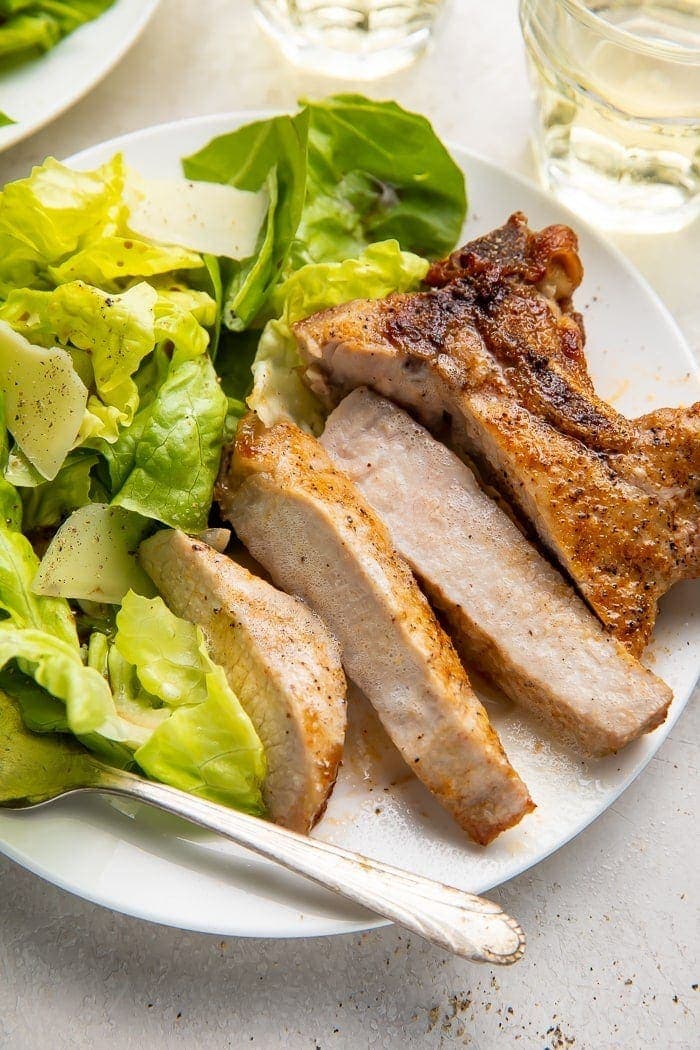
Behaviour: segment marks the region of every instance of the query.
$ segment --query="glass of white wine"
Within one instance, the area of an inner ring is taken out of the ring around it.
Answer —
[[[287,57],[297,65],[327,75],[359,80],[367,80],[386,75],[410,64],[425,47],[430,37],[435,17],[445,0],[256,0],[256,9],[259,20]]]
[[[700,214],[700,0],[520,0],[520,15],[536,102],[535,147],[543,181],[562,202],[604,229],[632,232],[678,231]]]

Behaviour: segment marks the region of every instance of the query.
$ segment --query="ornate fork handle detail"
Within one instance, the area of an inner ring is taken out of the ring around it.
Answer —
[[[496,904],[475,895],[387,865],[321,841],[303,836],[254,817],[218,806],[166,786],[102,766],[100,780],[90,790],[133,798],[151,804],[219,834],[389,919],[440,947],[463,958],[493,964],[512,964],[523,955],[525,939],[521,927]]]

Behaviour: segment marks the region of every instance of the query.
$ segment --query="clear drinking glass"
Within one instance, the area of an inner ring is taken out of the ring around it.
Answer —
[[[558,198],[584,217],[604,228],[634,232],[679,230],[700,213],[700,0],[520,0],[520,15],[536,102],[535,147],[543,179]]]
[[[352,79],[369,80],[395,71],[411,63],[427,44],[435,18],[445,0],[320,0],[256,0],[256,9],[263,26],[274,38],[285,55],[296,64],[329,75]]]

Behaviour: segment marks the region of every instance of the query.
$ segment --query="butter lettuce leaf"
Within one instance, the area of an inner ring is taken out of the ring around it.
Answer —
[[[411,113],[393,102],[379,102],[351,94],[334,96],[319,102],[305,102],[295,117],[277,117],[251,124],[213,140],[199,152],[182,160],[186,176],[259,190],[267,179],[270,201],[266,227],[262,232],[256,256],[241,266],[226,270],[223,322],[234,331],[250,326],[280,280],[305,263],[342,261],[359,254],[371,243],[395,238],[404,250],[429,257],[440,256],[452,248],[460,232],[466,211],[466,194],[463,174],[424,117]]]
[[[214,668],[206,648],[201,628],[172,614],[161,598],[143,598],[131,592],[126,595],[116,618],[118,631],[115,641],[116,648],[125,661],[137,667],[139,679],[146,690],[170,706],[177,707],[184,703],[201,703],[207,698],[206,675]]]
[[[87,243],[116,230],[125,212],[122,196],[125,174],[123,159],[119,154],[94,171],[78,172],[49,158],[26,178],[7,184],[0,195],[0,295],[16,287],[47,286],[45,275],[46,267],[77,251]]]
[[[404,250],[433,258],[451,250],[460,234],[466,210],[465,177],[425,117],[406,110],[394,102],[372,100],[357,94],[343,94],[304,104],[309,115],[306,201],[292,251],[293,264],[342,260],[357,254],[371,242],[395,238]]]
[[[21,501],[16,489],[6,478],[6,474],[9,462],[9,446],[8,433],[5,423],[5,415],[4,396],[0,390],[0,529],[13,530],[20,530],[22,522],[22,508]]]
[[[228,403],[208,354],[180,361],[175,355],[156,391],[151,390],[149,399],[109,456],[113,486],[119,485],[112,503],[184,531],[197,532],[206,527],[221,454]],[[159,356],[148,369],[156,382],[158,371],[164,372],[165,361]]]
[[[256,814],[264,813],[261,789],[266,771],[264,750],[252,724],[229,685],[223,670],[211,662],[201,629],[174,616],[160,598],[151,600],[127,593],[117,618],[116,649],[124,660],[134,665],[140,682],[149,694],[159,697],[171,711],[134,755],[139,765],[149,776],[205,798]]]
[[[109,687],[103,678],[93,669],[84,666],[73,619],[67,602],[59,598],[37,596],[30,588],[38,567],[38,560],[28,540],[19,533],[0,528],[0,607],[7,617],[0,621],[0,669],[16,660],[20,671],[29,676],[42,688],[65,705],[67,723],[75,734],[86,734],[96,731],[122,739],[125,729],[119,725]]]
[[[299,355],[291,326],[294,322],[315,312],[357,298],[380,298],[394,291],[405,292],[417,288],[428,270],[428,261],[401,249],[396,239],[370,245],[358,257],[335,263],[308,264],[290,275],[272,294],[269,309],[278,316],[268,321],[260,339],[252,368],[254,382],[248,403],[268,425],[285,418],[314,433],[321,432],[324,417],[320,404],[301,378]]]
[[[102,237],[71,255],[59,265],[48,267],[48,274],[56,285],[77,281],[97,286],[106,291],[116,292],[123,290],[125,282],[132,278],[151,277],[182,270],[197,270],[205,266],[201,255],[183,248],[164,245],[158,245],[131,237],[113,235]]]
[[[79,652],[78,639],[72,615],[67,603],[62,599],[36,596],[32,589],[32,582],[39,566],[39,561],[30,543],[21,533],[0,528],[0,608],[4,611],[14,627],[21,629],[34,629],[54,635],[56,639]]]
[[[155,306],[159,294],[148,284],[143,281],[121,294],[111,295],[80,280],[56,287],[53,291],[18,290],[11,293],[0,309],[0,317],[34,344],[50,346],[57,342],[65,346],[69,345],[89,355],[95,391],[104,405],[114,408],[119,414],[121,424],[129,425],[138,404],[137,389],[132,377],[145,356],[153,349],[155,342]]]
[[[147,742],[135,752],[135,758],[140,767],[150,776],[200,797],[256,815],[263,815],[265,811],[261,790],[266,768],[264,752],[252,724],[229,688],[223,670],[217,668],[206,676],[207,699],[199,705],[184,705],[177,710],[154,731]]]
[[[75,369],[70,354],[49,340],[39,346],[2,319],[5,307],[0,308],[0,388],[6,408],[8,428],[25,456],[44,478],[51,479],[55,477],[79,433],[88,398],[88,390]]]
[[[69,454],[56,477],[51,481],[40,480],[38,484],[30,485],[19,490],[22,504],[22,527],[25,532],[57,526],[70,512],[90,502],[91,480],[91,471],[98,461],[97,453],[79,449]]]
[[[37,684],[65,704],[67,724],[77,736],[97,731],[110,733],[109,723],[115,712],[112,697],[107,683],[94,669],[84,666],[78,650],[45,631],[29,628],[17,629],[0,622],[0,668],[13,660],[18,660],[22,669],[31,675]]]
[[[113,4],[115,0],[0,0],[0,66],[16,65],[42,54],[54,47],[63,37],[104,12]]]

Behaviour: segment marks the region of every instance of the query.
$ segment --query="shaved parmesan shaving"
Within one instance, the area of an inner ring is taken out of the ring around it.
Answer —
[[[220,184],[179,179],[146,179],[130,171],[125,191],[125,198],[129,211],[128,227],[133,233],[159,243],[175,245],[195,251],[240,260],[255,254],[259,232],[269,207],[269,194],[263,189],[255,193]]]
[[[70,354],[64,349],[36,347],[4,321],[0,321],[0,388],[4,396],[6,425],[29,462],[49,481],[54,478],[75,441],[85,413],[88,391],[75,370]]]
[[[152,582],[137,562],[136,553],[139,544],[150,527],[148,520],[119,507],[93,503],[75,510],[57,531],[44,555],[38,572],[33,581],[32,589],[35,594],[86,600],[111,604],[119,604],[129,589],[150,597],[155,593]]]

